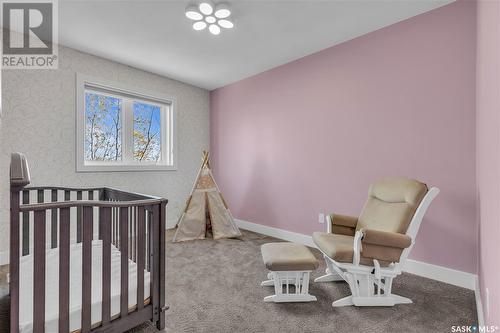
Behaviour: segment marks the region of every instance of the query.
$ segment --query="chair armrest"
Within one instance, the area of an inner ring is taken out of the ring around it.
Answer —
[[[354,236],[356,227],[359,218],[350,216],[337,214],[329,214],[330,224],[330,232],[332,233],[346,235],[350,236]]]
[[[393,247],[403,249],[409,247],[411,244],[411,239],[408,235],[392,232],[388,232],[370,229],[363,229],[363,238],[362,240],[363,244],[370,244],[389,247]]]
[[[388,232],[370,229],[362,229],[363,236],[361,242],[361,256],[365,258],[376,259],[386,263],[395,262],[399,262],[400,257],[403,250],[412,244],[412,239],[408,235],[392,232]]]

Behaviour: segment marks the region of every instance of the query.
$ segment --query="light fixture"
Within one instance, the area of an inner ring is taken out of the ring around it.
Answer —
[[[198,31],[203,30],[207,27],[207,23],[206,23],[202,21],[198,21],[193,24],[193,29]]]
[[[234,27],[234,25],[231,21],[224,19],[220,20],[218,20],[218,25],[224,28],[225,28],[229,29]]]
[[[185,10],[185,14],[188,19],[195,21],[192,26],[194,30],[199,31],[206,29],[208,25],[209,32],[214,35],[219,35],[221,32],[221,28],[229,29],[234,27],[233,22],[229,18],[232,13],[228,5],[224,3],[218,4],[215,6],[210,0],[202,0],[198,6],[192,5],[188,6]]]
[[[195,6],[190,6],[186,8],[185,13],[186,17],[192,20],[199,20],[203,19],[203,15],[199,12]]]
[[[212,24],[216,22],[216,20],[214,16],[207,16],[205,19],[206,22]]]
[[[201,2],[199,5],[199,9],[202,14],[207,15],[211,15],[213,12],[213,6],[211,3],[207,2]]]
[[[221,31],[220,27],[219,26],[215,24],[211,24],[209,27],[209,31],[214,35],[219,35]]]
[[[220,18],[220,19],[229,17],[231,14],[231,12],[228,5],[224,3],[221,3],[216,6],[214,15],[218,18]]]

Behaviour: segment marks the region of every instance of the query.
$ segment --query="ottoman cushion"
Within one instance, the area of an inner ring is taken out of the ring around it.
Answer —
[[[267,269],[273,271],[304,271],[315,270],[319,265],[318,261],[307,247],[304,245],[286,242],[281,242],[279,243],[268,243],[261,246],[262,257]]]

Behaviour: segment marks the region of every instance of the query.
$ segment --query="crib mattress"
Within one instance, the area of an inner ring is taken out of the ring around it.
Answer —
[[[46,250],[45,328],[45,332],[58,332],[59,295],[59,249]],[[71,332],[79,330],[81,326],[82,286],[82,243],[70,245],[70,274],[69,323]],[[19,324],[20,332],[33,332],[33,282],[37,275],[33,271],[33,255],[28,255],[21,258],[20,263],[20,299],[20,314]],[[92,279],[91,316],[92,326],[101,323],[102,307],[102,241],[96,239],[92,244]],[[120,251],[112,244],[111,249],[111,316],[117,316],[120,312]],[[129,284],[128,299],[129,309],[137,306],[137,265],[129,259]],[[144,271],[144,299],[149,301],[150,291],[150,272]]]

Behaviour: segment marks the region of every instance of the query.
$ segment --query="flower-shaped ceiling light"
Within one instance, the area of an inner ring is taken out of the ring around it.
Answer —
[[[203,1],[197,6],[188,6],[185,11],[186,17],[194,21],[193,25],[193,29],[199,31],[204,30],[208,25],[208,30],[214,35],[219,35],[222,27],[228,29],[233,28],[234,24],[229,19],[231,12],[227,4],[222,3],[215,6],[209,1]]]

